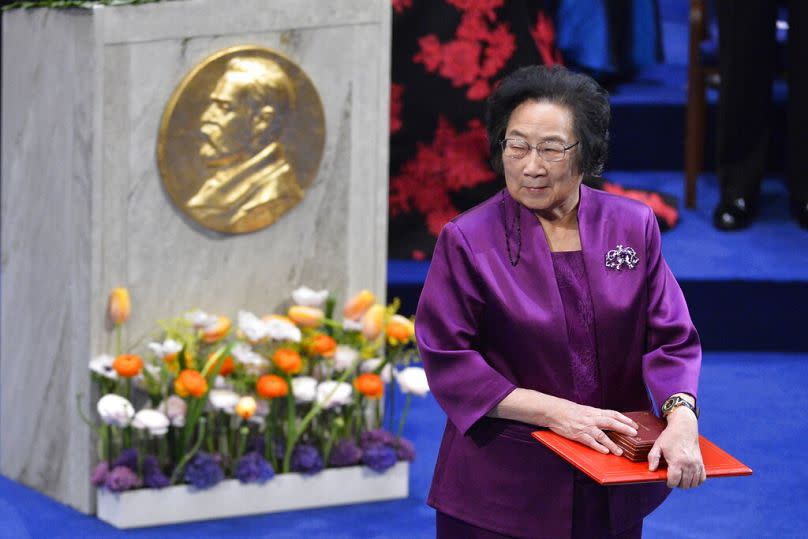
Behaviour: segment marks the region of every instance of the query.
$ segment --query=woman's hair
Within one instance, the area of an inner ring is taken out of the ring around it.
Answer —
[[[601,174],[607,157],[610,115],[608,93],[591,77],[570,71],[562,66],[529,66],[518,69],[503,79],[488,100],[486,123],[492,166],[498,174],[503,175],[502,149],[501,143],[513,110],[526,101],[544,101],[565,107],[571,111],[573,119],[573,131],[579,146],[572,154],[574,167],[586,176],[597,176]]]

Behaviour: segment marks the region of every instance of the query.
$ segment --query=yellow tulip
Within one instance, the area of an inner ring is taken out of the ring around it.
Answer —
[[[288,316],[297,326],[304,327],[315,327],[320,326],[324,318],[324,312],[320,309],[306,306],[296,305],[290,308],[288,312]]]
[[[346,304],[343,310],[343,315],[346,319],[353,320],[357,320],[363,316],[366,312],[375,302],[375,297],[368,289],[363,289],[349,300]]]
[[[381,334],[385,311],[385,307],[380,304],[375,304],[367,310],[367,312],[361,317],[362,331],[363,336],[368,340],[374,340]]]
[[[255,413],[257,408],[257,403],[255,399],[251,396],[245,396],[240,398],[235,408],[235,413],[245,420],[249,420]]]
[[[112,322],[116,325],[120,325],[126,322],[130,316],[131,308],[130,299],[128,291],[126,288],[119,287],[113,289],[109,297],[109,316]]]
[[[409,319],[401,315],[397,314],[392,316],[386,327],[386,333],[389,341],[393,344],[400,344],[407,343],[414,336],[414,323]]]

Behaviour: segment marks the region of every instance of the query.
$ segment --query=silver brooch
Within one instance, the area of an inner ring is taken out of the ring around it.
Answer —
[[[625,247],[619,243],[616,248],[607,252],[605,263],[607,267],[613,269],[620,271],[625,266],[629,269],[634,269],[638,263],[639,259],[634,249],[630,247]]]

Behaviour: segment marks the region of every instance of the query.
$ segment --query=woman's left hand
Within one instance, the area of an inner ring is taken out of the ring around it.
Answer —
[[[648,455],[649,471],[655,471],[658,467],[661,455],[667,463],[667,484],[669,488],[679,488],[686,489],[700,486],[706,479],[706,474],[699,446],[698,421],[692,411],[684,407],[679,407],[671,412],[667,418],[668,425],[656,441]]]

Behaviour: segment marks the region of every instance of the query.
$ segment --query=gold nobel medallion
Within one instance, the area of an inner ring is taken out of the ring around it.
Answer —
[[[246,233],[269,226],[302,200],[306,189],[316,177],[324,148],[325,128],[323,108],[318,94],[311,81],[299,66],[278,52],[258,46],[239,46],[220,51],[205,59],[185,76],[173,93],[162,116],[157,147],[158,166],[166,189],[174,203],[195,221],[208,228],[225,233]]]

